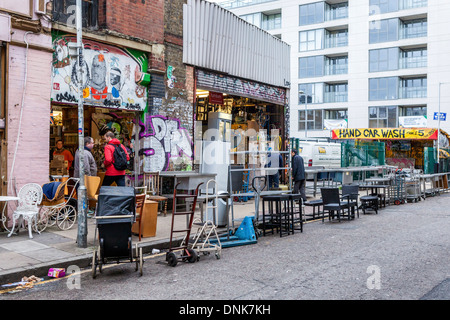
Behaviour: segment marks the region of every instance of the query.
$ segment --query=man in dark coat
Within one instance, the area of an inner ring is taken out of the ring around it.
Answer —
[[[300,193],[301,196],[304,202],[308,201],[307,200],[305,192],[306,177],[303,158],[297,154],[299,152],[296,150],[292,150],[291,154],[292,156],[292,178],[294,182],[294,188],[293,193],[296,194]]]

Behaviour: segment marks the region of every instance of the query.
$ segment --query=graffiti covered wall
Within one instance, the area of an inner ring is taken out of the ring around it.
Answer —
[[[145,72],[148,63],[146,54],[100,43],[88,40],[83,40],[84,49],[83,54],[82,77],[83,96],[85,104],[89,105],[130,110],[145,110],[147,103],[147,90],[145,86],[149,80],[148,76]],[[65,35],[59,35],[55,34],[53,38],[54,54],[53,53],[52,92],[51,97],[53,102],[73,104],[77,103],[78,91],[78,78],[76,70],[76,60],[69,57],[69,43],[76,44],[76,37]]]
[[[148,115],[146,121],[150,126],[146,128],[141,122],[140,143],[140,152],[143,156],[143,172],[168,171],[188,171],[192,170],[193,152],[193,144],[188,130],[182,127],[179,120],[167,118],[159,115],[155,116]]]

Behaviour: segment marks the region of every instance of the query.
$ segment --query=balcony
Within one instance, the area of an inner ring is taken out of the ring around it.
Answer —
[[[227,1],[222,1],[218,3],[220,6],[226,9],[233,9],[248,6],[264,3],[269,2],[276,1],[278,0],[229,0]]]
[[[345,3],[333,4],[327,4],[325,10],[325,21],[331,21],[341,19],[348,18],[348,4],[346,1]]]
[[[428,0],[400,0],[399,3],[399,8],[400,10],[404,10],[422,7],[426,7],[428,4]]]
[[[330,31],[326,30],[325,33],[324,45],[326,49],[339,47],[343,47],[348,46],[348,32],[347,30],[343,31]]]
[[[427,19],[418,19],[420,20],[405,21],[401,21],[401,23],[399,33],[399,38],[402,39],[408,39],[422,37],[426,37],[427,35]]]
[[[399,68],[401,69],[418,68],[427,67],[427,56],[420,56],[416,57],[401,57],[399,61]]]
[[[422,86],[418,87],[400,87],[399,90],[399,99],[407,99],[422,98],[426,98],[427,96],[427,87],[425,86]]]

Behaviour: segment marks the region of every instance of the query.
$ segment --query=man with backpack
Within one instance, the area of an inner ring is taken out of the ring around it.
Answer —
[[[105,176],[103,180],[102,186],[110,186],[114,182],[116,182],[117,186],[125,186],[125,171],[127,166],[127,162],[131,159],[126,149],[115,136],[113,132],[109,131],[104,135],[106,142],[104,153],[104,163],[106,171]]]

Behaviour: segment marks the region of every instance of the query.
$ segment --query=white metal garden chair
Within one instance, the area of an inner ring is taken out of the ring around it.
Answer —
[[[42,200],[43,192],[41,186],[35,183],[30,183],[23,186],[20,190],[18,195],[19,199],[19,204],[17,208],[13,214],[13,221],[11,230],[7,237],[10,237],[14,232],[16,221],[20,219],[21,217],[27,222],[29,234],[29,238],[33,238],[32,231],[32,223],[35,222],[35,230],[36,228],[37,215],[39,211],[39,205]]]

